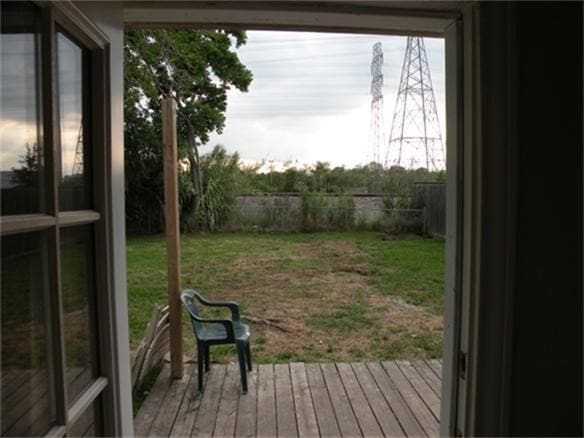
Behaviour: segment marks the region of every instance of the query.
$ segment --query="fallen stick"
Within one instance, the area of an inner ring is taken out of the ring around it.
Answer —
[[[269,327],[273,327],[285,332],[289,333],[291,331],[290,330],[280,325],[273,321],[279,321],[279,319],[271,318],[259,318],[251,316],[242,315],[241,318],[254,323],[261,324],[265,325]]]

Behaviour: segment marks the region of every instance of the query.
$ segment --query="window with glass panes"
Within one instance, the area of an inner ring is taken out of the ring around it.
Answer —
[[[0,138],[1,330],[0,334],[1,436],[35,436],[49,434],[80,436],[111,433],[112,370],[109,286],[106,172],[106,84],[105,63],[108,49],[107,41],[88,20],[82,20],[73,6],[55,3],[1,2],[0,66]]]

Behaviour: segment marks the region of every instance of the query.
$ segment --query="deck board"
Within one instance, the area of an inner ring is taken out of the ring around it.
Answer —
[[[148,396],[144,401],[138,413],[137,417],[141,420],[135,423],[134,432],[136,436],[148,436],[150,432],[151,426],[157,415],[168,390],[170,381],[170,366],[165,366],[162,370],[158,378],[151,389]]]
[[[340,430],[342,436],[362,436],[358,423],[336,367],[334,363],[323,363],[321,367],[323,374],[332,402],[335,414]]]
[[[276,399],[277,423],[277,433],[278,437],[294,437],[298,436],[296,421],[294,400],[291,383],[289,365],[287,364],[277,364],[274,366]]]
[[[430,366],[440,380],[442,377],[442,360],[435,359],[431,359],[426,361]]]
[[[405,435],[395,415],[391,410],[365,363],[352,363],[354,373],[357,378],[381,428],[384,436],[401,437]]]
[[[240,394],[239,399],[235,435],[237,437],[253,437],[256,435],[257,409],[257,367],[254,367],[254,370],[248,374],[248,394]]]
[[[320,366],[316,363],[305,365],[307,375],[318,425],[320,435],[327,437],[336,437],[340,436],[340,431],[335,416],[332,404],[322,373]]]
[[[440,400],[427,383],[415,369],[409,361],[396,361],[397,365],[423,401],[430,410],[436,419],[439,420],[440,416]]]
[[[186,389],[182,404],[179,409],[170,433],[169,436],[190,436],[190,435],[195,423],[202,398],[202,394],[198,390],[198,380],[197,367],[193,364],[192,371],[192,375],[189,384]]]
[[[387,401],[390,405],[400,424],[407,436],[426,436],[425,432],[399,392],[396,385],[389,377],[381,365],[377,363],[367,363],[368,368],[372,374]]]
[[[276,410],[276,402],[274,384],[274,370],[273,365],[261,364],[258,368],[258,395],[257,408],[259,413],[257,417],[257,435],[260,437],[273,437],[277,435]]]
[[[233,363],[227,366],[226,375],[220,399],[218,412],[215,424],[214,436],[234,436],[235,431],[237,411],[241,389],[239,384],[240,378],[239,367]]]
[[[169,436],[171,431],[180,407],[186,394],[186,390],[190,382],[192,374],[193,364],[189,364],[185,367],[185,371],[182,379],[172,380],[169,388],[158,414],[152,424],[150,434],[154,436]]]
[[[196,364],[188,364],[185,369],[185,377],[180,380],[171,380],[169,364],[165,365],[134,421],[136,436],[231,436],[246,437],[263,436],[267,437],[282,436],[439,436],[439,415],[441,362],[436,360],[425,361],[409,361],[354,363],[270,364],[254,365],[254,371],[248,373],[248,394],[242,394],[237,364],[212,364],[210,372],[205,373],[205,385],[203,393],[198,390]]]
[[[422,377],[430,386],[434,392],[438,396],[439,400],[441,396],[441,384],[440,380],[436,374],[432,370],[428,364],[424,361],[413,361],[412,366],[419,372]]]
[[[318,436],[319,432],[311,394],[304,363],[290,363],[290,369],[294,399],[294,403],[296,411],[297,423],[299,436],[305,437],[308,436]]]
[[[406,402],[422,427],[428,436],[438,436],[439,432],[438,422],[434,417],[432,413],[407,379],[395,362],[383,362],[382,364],[389,376],[395,384],[403,398]]]
[[[219,411],[220,399],[225,378],[227,365],[218,364],[213,366],[209,372],[205,376],[207,381],[204,384],[204,391],[199,410],[191,435],[198,437],[206,437],[213,436],[216,420]]]
[[[374,436],[380,436],[383,434],[374,414],[369,405],[350,364],[346,363],[338,363],[337,368],[344,386],[363,435],[367,437]]]

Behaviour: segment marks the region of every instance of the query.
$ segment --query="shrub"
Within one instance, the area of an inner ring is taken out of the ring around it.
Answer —
[[[355,225],[355,202],[352,196],[338,196],[335,205],[329,209],[329,224],[331,228],[347,230],[348,229],[353,229]]]
[[[386,216],[381,221],[379,225],[382,232],[383,232],[387,235],[396,236],[403,234],[411,234],[409,233],[419,234],[423,234],[423,221],[422,212],[414,211],[407,211],[393,210],[395,211],[386,212]]]
[[[383,197],[384,215],[376,225],[385,235],[394,236],[411,233],[418,234],[423,234],[423,211],[416,209],[415,201],[411,196],[409,190],[403,190],[399,195]]]
[[[302,225],[303,231],[316,231],[326,228],[327,222],[327,211],[329,207],[329,200],[324,193],[318,192],[312,192],[305,190],[301,194]]]

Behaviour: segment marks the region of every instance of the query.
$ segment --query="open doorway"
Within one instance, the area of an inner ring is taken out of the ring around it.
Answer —
[[[211,220],[219,234],[183,236],[183,252],[190,260],[183,267],[183,287],[194,286],[210,298],[239,300],[253,329],[252,356],[273,379],[271,392],[276,402],[280,390],[280,405],[299,408],[293,373],[299,373],[310,397],[301,403],[312,406],[312,425],[320,431],[319,411],[314,405],[312,389],[322,382],[321,397],[328,398],[338,430],[353,423],[356,433],[379,434],[433,435],[438,433],[440,387],[442,332],[444,260],[444,242],[415,236],[415,231],[423,232],[424,211],[414,206],[413,182],[432,182],[443,177],[445,168],[388,167],[386,141],[381,155],[371,147],[371,48],[381,37],[327,34],[280,34],[256,32],[257,46],[249,42],[252,63],[272,65],[272,79],[284,94],[280,96],[264,82],[253,105],[253,81],[250,93],[233,96],[235,114],[227,113],[227,128],[222,139],[225,149],[216,148],[200,159],[207,176],[218,175],[215,185],[225,188],[235,181],[235,204],[224,209],[225,221]],[[155,266],[164,266],[164,242],[150,238],[130,240],[128,247],[131,330],[136,313],[131,306],[152,304],[143,298],[157,289],[163,301],[166,293]],[[225,430],[221,415],[212,421],[202,414],[203,425],[165,423],[192,404],[190,399],[181,399],[172,412],[148,414],[149,424],[136,426],[141,434],[168,429],[168,433]],[[245,400],[230,393],[237,390],[237,371],[228,366],[208,383],[212,394],[201,397],[199,409],[221,412],[223,406],[245,407]],[[389,121],[397,97],[407,38],[396,43],[392,58],[393,98],[389,98]],[[259,143],[262,136],[269,142],[289,143],[283,152],[293,159],[253,158],[253,152],[281,152],[277,146],[272,149]],[[273,411],[273,426],[282,425],[301,433],[300,420],[287,422],[286,415]],[[257,406],[270,406],[269,389],[260,398],[261,376],[255,389]],[[235,358],[230,349],[219,349],[211,358],[223,363]],[[345,69],[335,66],[329,43],[336,44]],[[296,55],[275,57],[269,50],[285,52],[286,37]],[[439,108],[444,112],[443,78],[434,81],[442,91]],[[192,389],[189,381],[175,384],[175,391]],[[192,337],[186,324],[187,351],[192,355]],[[246,155],[230,147],[239,143],[250,151]],[[302,43],[313,53],[298,56]],[[229,139],[229,126],[235,126],[235,136]],[[436,65],[444,65],[443,48]],[[274,64],[280,64],[280,76],[274,74]],[[256,79],[268,79],[270,74],[260,73]],[[313,165],[305,157],[317,157],[323,152]],[[297,79],[308,70],[313,77]],[[276,130],[271,116],[281,120]],[[141,309],[143,321],[151,314]],[[287,75],[297,83],[285,84]],[[148,34],[145,41],[155,41],[156,37]],[[293,139],[296,130],[304,139]],[[386,398],[374,396],[381,389]],[[322,74],[328,79],[322,87]],[[242,154],[237,162],[234,152]],[[170,397],[171,391],[158,396]]]

